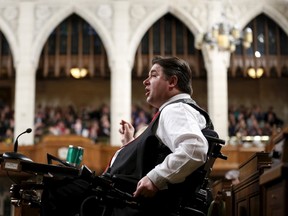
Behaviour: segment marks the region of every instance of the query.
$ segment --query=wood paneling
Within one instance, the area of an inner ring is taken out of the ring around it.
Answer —
[[[113,147],[109,145],[105,144],[95,144],[89,139],[80,136],[74,135],[68,135],[66,136],[48,136],[44,137],[42,141],[32,146],[19,146],[19,153],[23,154],[34,161],[34,162],[47,164],[47,153],[48,153],[56,157],[60,158],[60,156],[58,150],[62,148],[68,148],[69,145],[80,146],[84,148],[84,152],[82,164],[84,164],[91,170],[96,172],[96,174],[100,174],[104,171],[113,155],[120,147]],[[1,153],[5,152],[9,152],[13,151],[13,146],[11,145],[0,144],[0,151]],[[65,158],[61,158],[61,159],[65,160]]]

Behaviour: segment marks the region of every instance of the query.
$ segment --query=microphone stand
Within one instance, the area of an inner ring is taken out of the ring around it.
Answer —
[[[23,132],[18,135],[15,141],[14,146],[14,152],[7,152],[3,153],[2,157],[4,158],[2,159],[15,159],[22,160],[26,161],[33,162],[31,159],[24,155],[17,152],[18,148],[18,138],[22,135],[26,133],[30,133],[32,130],[31,128],[27,128],[29,129],[25,129],[27,130]]]

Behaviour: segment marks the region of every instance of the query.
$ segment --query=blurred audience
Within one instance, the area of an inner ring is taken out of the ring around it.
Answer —
[[[269,107],[267,111],[263,112],[259,106],[255,105],[251,108],[243,106],[236,108],[235,106],[231,105],[228,110],[228,118],[229,136],[239,136],[237,137],[246,136],[262,136],[266,135],[269,136],[278,128],[282,128],[284,124],[283,120],[278,117],[274,111],[273,106]]]
[[[35,113],[35,123],[34,128],[35,138],[35,142],[38,142],[42,136],[49,134],[60,135],[74,134],[83,136],[91,139],[96,143],[105,140],[109,140],[110,134],[110,107],[106,104],[102,104],[99,108],[83,107],[78,108],[78,109],[71,105],[64,107],[56,107],[37,105]],[[249,107],[242,106],[236,107],[231,105],[228,110],[228,126],[229,136],[242,136],[271,135],[275,129],[283,127],[284,122],[276,114],[272,106],[268,108],[266,112],[262,111],[260,106],[256,105]],[[14,131],[14,110],[5,104],[1,104],[0,109],[0,142],[10,143],[13,141]],[[150,122],[155,112],[153,108],[145,106],[133,105],[131,116],[132,123],[136,130],[135,133],[140,133]]]

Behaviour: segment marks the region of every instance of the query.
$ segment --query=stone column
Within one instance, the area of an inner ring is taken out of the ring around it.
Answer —
[[[22,132],[24,132],[27,128],[31,128],[32,132],[28,134],[23,135],[19,140],[19,145],[30,145],[34,144],[34,121],[35,99],[35,73],[36,69],[35,64],[31,58],[32,54],[33,37],[34,23],[34,2],[21,2],[19,5],[19,18],[18,27],[19,57],[19,61],[15,63],[16,67],[16,73],[15,96],[15,126],[14,137],[18,136]]]
[[[215,129],[218,133],[220,138],[227,140],[228,138],[228,99],[227,70],[229,65],[230,53],[229,51],[221,51],[216,48],[212,49],[209,45],[205,45],[202,49],[203,54],[205,61],[205,66],[207,71],[208,93],[208,111],[213,122]]]
[[[132,67],[127,55],[128,51],[129,30],[129,3],[126,1],[115,1],[114,4],[113,29],[113,34],[115,46],[113,59],[110,65],[111,71],[111,134],[111,138],[110,142],[112,146],[116,146],[121,145],[121,137],[118,131],[119,129],[121,120],[131,121],[131,75]]]

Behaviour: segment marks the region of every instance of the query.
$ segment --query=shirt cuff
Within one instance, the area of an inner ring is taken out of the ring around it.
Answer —
[[[156,187],[160,190],[168,189],[167,182],[167,180],[158,174],[157,173],[155,170],[151,170],[147,175],[148,178],[153,182]]]

